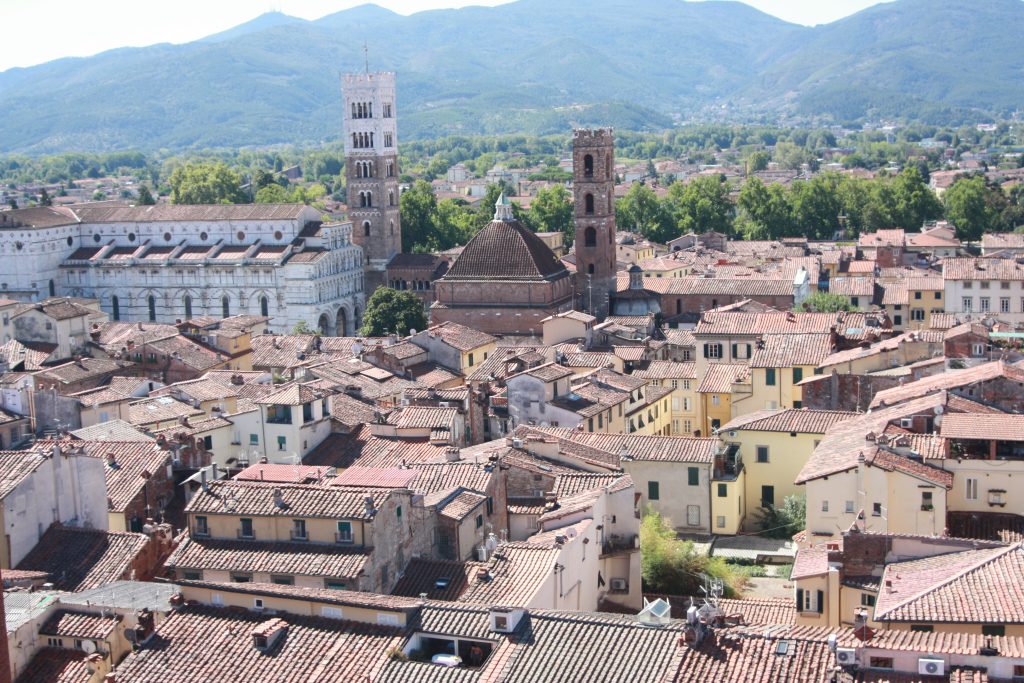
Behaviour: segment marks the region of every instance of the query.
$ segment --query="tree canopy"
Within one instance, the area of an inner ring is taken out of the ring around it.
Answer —
[[[202,204],[245,203],[248,199],[241,190],[241,176],[222,162],[215,163],[194,163],[180,166],[173,171],[169,179],[171,190],[171,202],[177,204]]]
[[[410,329],[423,330],[427,325],[423,303],[416,295],[408,291],[400,291],[385,287],[378,287],[367,303],[363,316],[363,323],[359,333],[365,336],[384,336],[394,333],[404,336],[409,334]]]

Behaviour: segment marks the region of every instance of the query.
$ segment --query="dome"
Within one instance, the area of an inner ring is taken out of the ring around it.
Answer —
[[[567,269],[544,242],[520,222],[514,220],[494,220],[469,241],[443,278],[445,280],[552,280],[569,276]]]

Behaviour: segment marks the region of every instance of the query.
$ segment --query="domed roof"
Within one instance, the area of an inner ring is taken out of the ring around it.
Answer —
[[[567,269],[546,244],[534,233],[516,220],[496,220],[490,223],[471,239],[442,279],[449,280],[551,280],[569,276]]]

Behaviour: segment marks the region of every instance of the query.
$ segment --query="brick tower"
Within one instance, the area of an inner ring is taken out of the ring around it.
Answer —
[[[609,315],[610,299],[614,294],[616,285],[616,264],[614,190],[614,138],[612,129],[576,129],[574,133],[573,143],[575,248],[577,275],[577,291],[582,309],[601,319]]]
[[[368,298],[378,286],[384,283],[386,266],[393,256],[401,251],[401,230],[399,210],[399,199],[395,86],[395,74],[391,72],[344,74],[342,87],[344,104],[344,128],[348,214],[353,223],[353,241],[364,249],[365,292]]]

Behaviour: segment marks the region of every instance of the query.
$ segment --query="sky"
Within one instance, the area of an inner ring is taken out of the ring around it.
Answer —
[[[28,66],[67,56],[86,56],[117,47],[142,46],[163,42],[184,43],[225,30],[272,10],[307,19],[315,19],[363,3],[367,0],[178,0],[174,2],[142,0],[0,0],[0,24],[5,27],[3,45],[0,55],[0,71],[17,66]],[[833,21],[885,0],[742,0],[756,8],[790,22],[811,25]],[[478,5],[495,6],[508,0],[375,0],[377,4],[402,14],[411,14],[421,10]],[[586,0],[575,0],[585,6]]]

